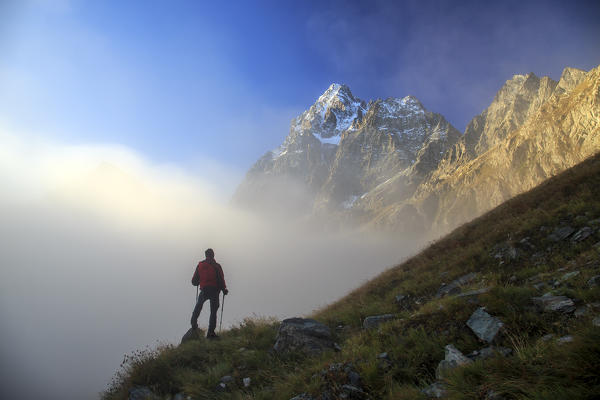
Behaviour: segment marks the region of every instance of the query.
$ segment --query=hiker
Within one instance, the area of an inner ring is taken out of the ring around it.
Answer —
[[[201,261],[196,268],[191,282],[195,286],[200,286],[201,291],[191,317],[191,321],[192,329],[197,329],[199,325],[197,321],[205,301],[210,300],[210,311],[209,326],[207,334],[207,338],[212,339],[218,337],[215,333],[217,315],[217,311],[219,307],[219,295],[222,290],[225,296],[228,294],[221,265],[214,260],[214,251],[210,248],[205,251],[205,260]]]

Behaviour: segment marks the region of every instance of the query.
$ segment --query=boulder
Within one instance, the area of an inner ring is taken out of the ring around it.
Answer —
[[[161,399],[156,395],[147,387],[143,386],[137,386],[129,389],[129,395],[128,400],[156,400]]]
[[[590,236],[593,234],[594,230],[590,227],[585,226],[574,234],[571,239],[572,242],[580,242],[585,240]]]
[[[580,274],[580,272],[578,271],[574,271],[567,273],[562,276],[560,280],[561,281],[563,282],[568,280]]]
[[[332,339],[330,330],[327,326],[312,319],[294,318],[290,318],[282,321],[276,339],[273,350],[277,352],[282,352],[299,351],[311,355],[315,355],[320,353],[325,350],[334,348],[334,344]]]
[[[422,393],[431,398],[439,398],[443,397],[446,393],[445,387],[443,383],[439,382],[436,382],[422,390]]]
[[[467,322],[467,326],[472,330],[479,339],[489,343],[493,341],[500,329],[504,325],[501,320],[488,314],[482,306],[473,313]]]
[[[306,393],[302,393],[290,399],[291,400],[314,400],[313,397]]]
[[[447,295],[452,295],[457,294],[461,292],[461,287],[471,282],[476,278],[477,274],[473,272],[462,276],[448,284],[442,286],[438,291],[435,298],[441,298]]]
[[[545,294],[544,296],[531,298],[533,302],[541,311],[548,312],[555,312],[570,313],[575,311],[576,307],[573,301],[569,298],[565,296],[556,296],[549,294]]]
[[[184,335],[181,340],[181,344],[185,343],[186,342],[196,340],[200,340],[204,338],[204,333],[201,329],[197,328],[196,329],[190,328]]]
[[[463,354],[451,344],[445,346],[445,359],[441,361],[436,369],[436,378],[439,380],[444,378],[446,372],[459,366],[467,364],[474,362]]]
[[[570,226],[566,226],[564,227],[556,228],[547,238],[548,240],[556,242],[562,241],[572,235],[575,231],[575,229]]]
[[[557,342],[560,346],[560,344],[569,343],[573,342],[574,339],[573,336],[569,335],[565,336],[564,336],[558,339],[557,338]]]
[[[342,392],[347,396],[344,398],[355,399],[363,399],[367,398],[367,396],[365,392],[361,389],[353,385],[348,384],[344,384],[341,388]]]
[[[396,319],[396,315],[392,314],[382,314],[384,315],[369,316],[364,319],[363,324],[363,328],[366,329],[371,329],[376,327],[382,323],[385,322],[395,319]]]
[[[505,347],[488,346],[480,350],[474,352],[468,355],[468,357],[474,360],[483,360],[494,357],[494,356],[499,355],[505,357],[511,355],[513,351],[512,349]]]

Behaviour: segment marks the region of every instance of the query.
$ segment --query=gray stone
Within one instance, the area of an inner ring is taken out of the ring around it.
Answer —
[[[279,328],[273,350],[277,352],[282,352],[299,351],[307,354],[314,355],[318,354],[325,350],[334,348],[330,330],[327,326],[312,319],[293,318],[283,320]]]
[[[475,359],[479,359],[483,360],[494,357],[494,356],[498,355],[506,357],[512,354],[512,349],[505,347],[497,346],[489,346],[478,351],[474,358]]]
[[[592,324],[595,326],[600,327],[600,316],[595,317],[592,321]]]
[[[517,281],[517,277],[514,275],[513,275],[509,278],[509,282],[514,283]]]
[[[445,346],[445,359],[441,361],[436,369],[436,379],[440,380],[444,378],[446,372],[459,366],[467,364],[474,362],[463,354],[451,344]]]
[[[519,250],[510,243],[509,242],[505,242],[495,246],[492,252],[493,258],[500,260],[500,264],[513,261],[519,259]]]
[[[174,395],[173,400],[187,400],[192,398],[189,396],[186,397],[185,394],[180,392]]]
[[[539,283],[537,283],[532,286],[537,290],[540,290],[544,288],[546,286],[545,283],[541,282]]]
[[[302,393],[290,399],[291,400],[314,400],[314,398],[308,394],[306,393]]]
[[[473,272],[462,276],[448,284],[442,286],[438,291],[436,295],[437,298],[441,298],[447,295],[452,295],[457,294],[461,292],[461,287],[466,285],[471,282],[478,276]]]
[[[395,299],[396,303],[400,304],[404,302],[404,300],[406,300],[408,296],[401,294],[399,294],[395,296]]]
[[[575,229],[569,226],[564,226],[566,227],[557,228],[548,236],[548,240],[550,240],[556,242],[562,241],[572,235],[575,231]]]
[[[473,313],[467,322],[467,326],[473,331],[478,338],[489,343],[493,341],[500,329],[504,325],[501,320],[488,314],[482,306]]]
[[[557,342],[559,344],[569,343],[573,341],[573,336],[569,335],[565,336],[564,336],[558,339]]]
[[[533,303],[540,309],[545,312],[555,312],[570,313],[575,311],[576,307],[573,301],[569,298],[565,296],[556,296],[549,294],[545,294],[544,296],[532,298]]]
[[[350,397],[347,398],[354,399],[362,399],[366,398],[366,394],[364,391],[357,387],[353,385],[348,384],[344,384],[341,388],[342,391]]]
[[[388,359],[389,361],[389,356],[387,352],[384,352],[377,355],[378,360],[379,359]]]
[[[574,242],[579,242],[583,241],[593,234],[593,229],[590,227],[586,226],[578,231],[572,236],[571,241]]]
[[[540,339],[545,342],[552,340],[550,339],[553,339],[554,335],[554,334],[547,334],[545,335]]]
[[[147,387],[143,386],[137,386],[129,389],[129,395],[128,400],[156,400],[161,399],[156,395]]]
[[[362,380],[361,376],[356,372],[351,370],[347,373],[347,375],[348,381],[353,385],[359,387],[361,386]]]
[[[587,285],[590,287],[594,287],[599,285],[600,283],[600,275],[597,275],[592,277],[587,281]]]
[[[440,398],[444,396],[446,392],[444,383],[439,382],[434,382],[434,383],[427,387],[422,390],[422,393],[431,398]]]
[[[220,379],[220,382],[227,384],[227,383],[231,383],[234,379],[232,376],[228,375],[224,376]]]
[[[395,319],[396,319],[396,315],[392,314],[382,314],[384,315],[369,316],[364,319],[363,324],[363,328],[366,329],[371,329],[376,327],[382,323],[385,322]]]
[[[181,344],[185,343],[189,341],[200,340],[204,338],[204,331],[198,328],[196,329],[190,328],[184,335],[181,340]]]
[[[250,377],[246,377],[242,379],[244,387],[249,387],[251,383],[251,379]]]
[[[502,396],[501,397],[500,393],[494,391],[494,390],[490,390],[486,393],[485,400],[503,400],[506,398]]]
[[[567,273],[562,276],[560,280],[564,282],[580,274],[580,272],[578,271],[574,271]]]

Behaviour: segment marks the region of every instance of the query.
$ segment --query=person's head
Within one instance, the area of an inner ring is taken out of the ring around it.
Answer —
[[[214,257],[214,253],[213,249],[210,248],[206,250],[205,253],[206,258],[211,259],[215,258]]]

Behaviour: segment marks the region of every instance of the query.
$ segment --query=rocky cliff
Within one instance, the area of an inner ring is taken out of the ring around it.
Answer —
[[[264,155],[250,170],[235,195],[236,202],[257,209],[278,210],[287,215],[310,215],[323,224],[363,225],[390,230],[435,235],[448,230],[468,220],[572,166],[600,150],[600,103],[599,96],[599,67],[587,72],[567,67],[558,82],[548,77],[539,78],[533,73],[512,76],[498,92],[489,107],[471,121],[462,135],[441,115],[426,110],[418,100],[411,96],[366,102],[355,97],[347,86],[334,84],[306,111],[292,121],[289,135],[279,148]]]

